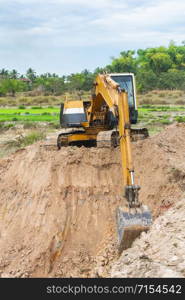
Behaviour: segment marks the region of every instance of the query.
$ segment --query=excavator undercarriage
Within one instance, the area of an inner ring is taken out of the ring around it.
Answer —
[[[79,146],[83,145],[88,146],[97,146],[98,148],[111,147],[115,147],[119,146],[119,134],[118,130],[114,129],[113,130],[101,131],[101,129],[103,130],[104,128],[99,127],[99,133],[95,133],[97,132],[97,126],[93,133],[88,133],[82,128],[71,128],[68,130],[64,129],[58,136],[57,141],[57,146],[59,150],[64,146],[74,145]],[[133,142],[147,138],[149,136],[147,128],[137,128],[135,129],[131,129],[131,141]]]

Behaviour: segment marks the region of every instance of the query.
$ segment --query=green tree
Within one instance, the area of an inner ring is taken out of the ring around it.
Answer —
[[[142,70],[143,71],[138,72],[136,76],[136,82],[138,90],[138,91],[142,92],[146,92],[148,91],[156,88],[158,83],[158,76],[151,70],[146,71]]]
[[[5,79],[3,78],[8,78],[9,76],[9,71],[3,68],[3,69],[0,70],[0,78]]]
[[[88,91],[92,89],[94,80],[95,79],[95,75],[87,70],[86,68],[85,70],[81,72],[81,73],[83,77],[82,90]]]
[[[40,76],[36,78],[34,85],[35,88],[39,88],[45,92],[53,94],[58,95],[62,94],[65,90],[65,88],[64,77],[61,77],[61,78],[57,76],[52,77],[49,75],[48,77],[48,72],[47,74],[43,74]]]
[[[32,81],[33,83],[35,81],[36,77],[36,72],[31,68],[29,68],[26,73],[26,77]]]
[[[125,72],[132,72],[136,73],[137,67],[137,61],[134,56],[135,52],[130,50],[128,51],[124,51],[120,53],[120,57],[118,58],[112,58],[112,63],[106,67],[106,70],[109,72],[116,72],[120,73]]]
[[[19,78],[19,74],[14,68],[9,74],[9,78],[14,79],[18,79]]]
[[[26,86],[25,83],[19,80],[15,79],[5,79],[1,81],[1,90],[3,94],[5,94],[9,93],[14,97],[16,92],[18,92],[26,90]]]
[[[157,85],[159,89],[178,89],[185,90],[185,72],[180,70],[170,70],[172,71],[161,73],[161,74],[158,80],[158,85]]]
[[[150,63],[151,69],[155,72],[153,73],[159,74],[163,72],[165,72],[169,70],[172,65],[172,61],[169,55],[170,54],[164,53],[154,53],[150,58]]]
[[[77,74],[72,74],[68,76],[67,77],[66,85],[68,90],[74,91],[77,90],[82,90],[83,85],[84,81],[84,77],[83,74],[79,73],[75,73]]]

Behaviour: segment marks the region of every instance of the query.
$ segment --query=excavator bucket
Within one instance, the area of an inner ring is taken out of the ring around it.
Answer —
[[[131,247],[131,246],[133,242],[141,233],[141,232],[145,232],[150,228],[152,221],[152,217],[150,212],[147,206],[142,205],[140,208],[133,208],[129,209],[129,208],[118,207],[117,210],[116,217],[117,221],[118,241],[119,245],[118,250],[120,254],[124,250]]]

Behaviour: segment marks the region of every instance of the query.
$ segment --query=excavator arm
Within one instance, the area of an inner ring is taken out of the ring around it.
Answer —
[[[103,75],[98,75],[96,79],[95,86],[95,93],[90,109],[89,108],[91,118],[92,118],[96,111],[99,111],[104,100],[117,121],[118,130],[119,134],[119,140],[121,155],[121,159],[123,179],[123,183],[125,192],[125,196],[127,200],[130,207],[135,207],[139,205],[138,200],[138,192],[140,187],[134,183],[134,169],[132,160],[131,143],[131,127],[129,115],[128,96],[126,92],[120,88],[119,84],[112,80],[108,74]],[[90,118],[90,122],[93,120]]]
[[[91,118],[101,106],[104,100],[116,119],[119,134],[118,135],[120,148],[122,171],[122,175],[124,192],[124,196],[127,201],[127,207],[118,207],[116,216],[117,220],[118,239],[119,245],[119,252],[130,247],[135,238],[140,235],[141,232],[148,230],[152,222],[151,214],[147,206],[142,205],[139,201],[139,194],[140,186],[135,185],[134,174],[134,168],[132,159],[131,142],[131,124],[130,120],[128,94],[125,90],[121,89],[120,85],[113,80],[106,74],[104,75],[98,75],[95,84],[95,94],[90,109]],[[99,134],[104,135],[101,131]]]
[[[134,168],[132,159],[131,140],[130,132],[131,130],[131,126],[129,118],[129,114],[128,103],[127,95],[126,93],[121,91],[118,103],[118,107],[119,121],[118,123],[119,127],[119,137],[120,143],[121,159],[122,167],[123,179],[125,191],[125,196],[128,202],[130,208],[134,207],[138,207],[140,205],[138,199],[138,194],[140,187],[137,185],[135,185],[134,178]]]

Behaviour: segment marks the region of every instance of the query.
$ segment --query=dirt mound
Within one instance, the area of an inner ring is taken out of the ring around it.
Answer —
[[[39,143],[18,151],[6,159],[0,160],[0,267],[1,277],[54,277],[83,277],[108,276],[110,267],[113,260],[117,259],[117,242],[115,224],[115,208],[122,203],[122,188],[120,157],[119,149],[107,149],[67,147],[60,151],[54,150],[49,151]],[[167,128],[161,133],[147,140],[134,143],[133,148],[137,183],[141,185],[140,197],[144,203],[148,203],[155,217],[173,205],[174,201],[181,198],[185,190],[184,180],[185,176],[185,162],[183,158],[185,143],[185,126],[175,124]]]

